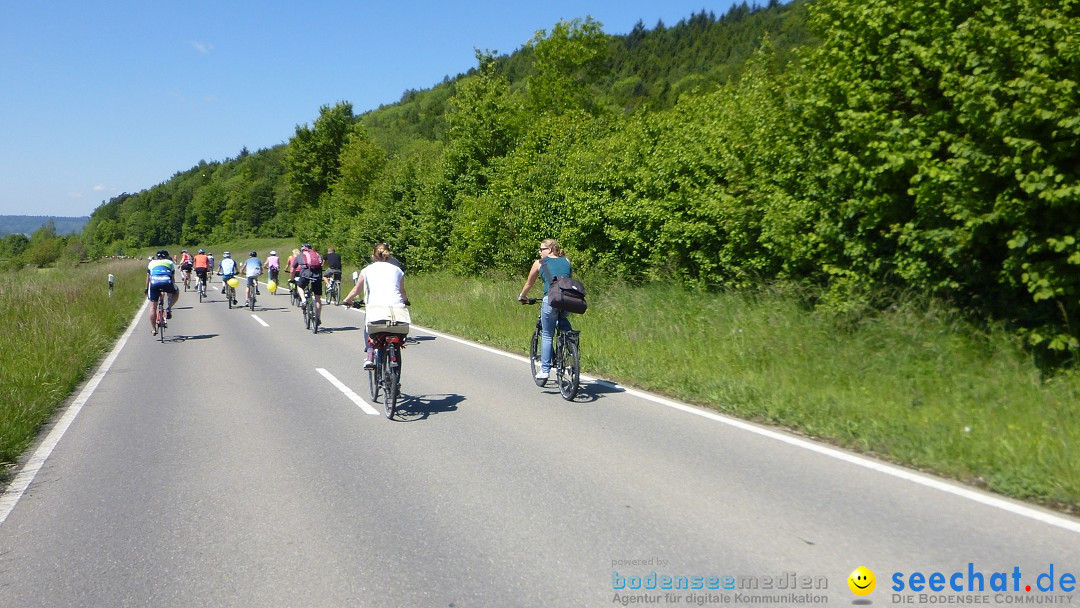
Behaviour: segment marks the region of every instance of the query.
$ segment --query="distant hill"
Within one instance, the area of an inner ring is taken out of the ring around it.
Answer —
[[[23,233],[29,236],[50,221],[54,222],[57,235],[64,235],[82,232],[89,220],[89,216],[75,217],[48,216],[7,215],[0,215],[0,237],[8,234]]]

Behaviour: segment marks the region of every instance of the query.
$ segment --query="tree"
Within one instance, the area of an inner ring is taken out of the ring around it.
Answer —
[[[306,125],[297,126],[295,134],[290,140],[285,158],[286,181],[293,198],[303,206],[313,206],[339,176],[339,158],[354,120],[352,103],[341,102],[333,106],[321,106],[319,117],[310,128]]]
[[[602,72],[607,51],[608,36],[602,31],[602,25],[588,16],[584,21],[577,19],[570,21],[560,20],[549,33],[543,30],[538,31],[528,45],[534,54],[534,73],[528,78],[528,91],[534,112],[558,114],[571,109],[595,110],[595,92],[591,89]]]

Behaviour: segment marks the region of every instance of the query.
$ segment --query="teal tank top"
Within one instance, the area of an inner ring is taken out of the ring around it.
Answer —
[[[568,259],[564,257],[549,257],[541,260],[541,276],[543,279],[544,296],[548,295],[549,284],[553,278],[561,276],[571,276],[571,265]]]

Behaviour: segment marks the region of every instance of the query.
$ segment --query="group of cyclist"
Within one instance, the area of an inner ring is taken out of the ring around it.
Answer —
[[[571,327],[565,315],[549,306],[548,285],[552,278],[571,275],[571,265],[557,240],[547,239],[539,244],[538,257],[532,265],[518,299],[522,303],[528,302],[528,295],[543,270],[546,278],[542,281],[544,296],[541,302],[541,369],[535,377],[546,378],[550,372],[555,328],[565,332]],[[179,294],[175,281],[175,265],[178,261],[186,283],[193,268],[202,286],[208,282],[213,263],[213,256],[200,248],[194,257],[185,248],[178,260],[170,257],[167,250],[161,248],[147,266],[147,292],[150,303],[149,318],[153,333],[157,334],[156,318],[158,296],[163,292],[168,293],[165,316],[170,319]],[[408,303],[404,282],[404,272],[385,242],[374,246],[371,261],[359,274],[355,285],[341,303],[347,306],[362,293],[369,305],[389,306]],[[306,300],[306,291],[309,284],[314,297],[317,323],[321,318],[323,286],[335,278],[340,280],[342,273],[342,259],[333,247],[328,247],[325,260],[310,243],[303,243],[299,249],[294,249],[286,264],[291,276],[290,282],[298,292],[303,307]],[[252,288],[258,293],[258,280],[265,268],[271,281],[278,282],[280,262],[276,251],[271,251],[265,262],[260,261],[256,251],[251,251],[244,264],[238,264],[227,250],[217,269],[225,283],[242,271],[247,281],[245,299],[250,298]],[[373,367],[373,349],[369,348],[369,338],[365,327],[365,370]]]
[[[179,298],[175,272],[178,264],[182,273],[182,280],[187,286],[193,269],[198,279],[197,288],[205,288],[215,267],[213,255],[200,248],[194,257],[185,248],[179,256],[170,256],[167,250],[161,249],[148,261],[146,290],[150,304],[150,317],[154,336],[157,332],[156,320],[158,296],[163,292],[169,294],[166,306],[166,318],[172,319],[172,310]],[[342,260],[334,247],[329,247],[325,262],[327,269],[324,275],[323,269],[324,261],[310,243],[305,243],[289,258],[287,266],[291,276],[290,283],[298,289],[301,300],[306,298],[304,291],[309,283],[314,296],[322,296],[323,284],[335,278],[340,280],[342,273]],[[245,262],[239,263],[226,250],[216,270],[226,284],[240,273],[246,280],[245,300],[250,299],[253,289],[259,295],[258,280],[265,270],[270,280],[277,283],[280,271],[280,260],[276,251],[271,251],[264,264],[255,251],[251,251]],[[316,298],[317,318],[321,318],[321,298]],[[232,305],[238,304],[233,294]]]

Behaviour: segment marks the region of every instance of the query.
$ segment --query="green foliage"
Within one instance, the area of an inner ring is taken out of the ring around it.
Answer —
[[[1080,190],[1075,159],[1080,149],[1080,104],[1075,77],[1080,71],[1080,18],[1076,1],[908,2],[826,0],[811,7],[823,44],[808,62],[809,93],[806,129],[813,134],[814,163],[828,178],[818,210],[818,222],[835,228],[826,235],[826,263],[851,280],[870,283],[886,282],[949,296],[1033,328],[1030,341],[1058,349],[1078,347],[1069,321],[1080,309],[1080,279],[1074,269],[1080,258],[1074,245],[1080,222],[1075,203]]]
[[[339,177],[339,156],[346,143],[354,118],[351,102],[341,102],[333,106],[321,106],[319,117],[311,128],[306,125],[297,125],[294,137],[290,140],[285,158],[286,180],[290,193],[301,206],[314,206],[321,197]]]
[[[595,106],[597,97],[591,86],[600,79],[606,57],[608,36],[604,34],[599,23],[590,18],[559,21],[549,33],[544,30],[538,31],[529,43],[534,57],[533,70],[526,85],[534,114],[553,113],[557,114],[571,109],[588,110]]]

